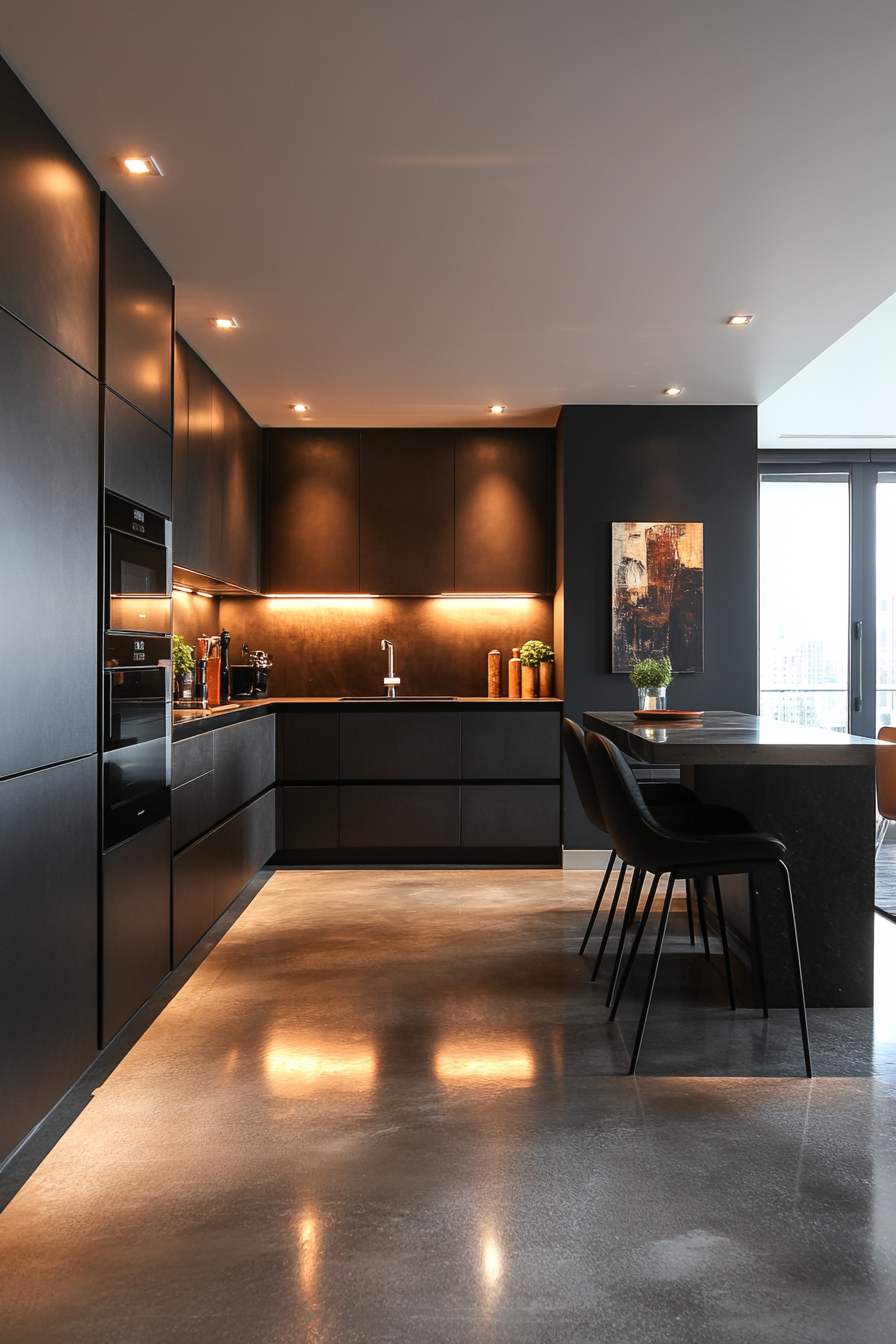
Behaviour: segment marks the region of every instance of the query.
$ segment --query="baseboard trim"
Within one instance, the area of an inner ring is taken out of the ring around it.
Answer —
[[[564,848],[562,856],[562,866],[564,870],[595,871],[604,871],[609,860],[611,851],[604,849],[570,849]]]

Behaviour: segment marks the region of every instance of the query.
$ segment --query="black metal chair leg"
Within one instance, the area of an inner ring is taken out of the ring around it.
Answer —
[[[685,881],[686,899],[686,905],[690,944],[691,946],[695,946],[695,929],[693,915],[692,902],[691,879]]]
[[[623,882],[628,866],[623,862],[618,878],[615,890],[608,913],[604,929],[593,970],[590,978],[593,983],[597,978],[612,927],[615,917]]]
[[[798,997],[798,1007],[805,1065],[807,1077],[812,1077],[812,1070],[805,1001],[803,980],[800,959],[791,881],[789,871],[783,860],[779,860],[778,865],[783,872],[786,884],[788,927],[795,981]]]
[[[704,949],[704,953],[706,960],[710,960],[710,949],[703,897],[698,881],[695,878],[694,882],[701,933]]]
[[[675,878],[674,871],[669,876],[652,963],[630,1064],[629,1072],[631,1076],[635,1073],[654,989],[667,926]]]
[[[642,917],[635,935],[625,966],[615,993],[609,1017],[610,1021],[614,1020],[626,985],[635,961],[639,946],[645,932],[661,874],[654,875]]]
[[[716,904],[716,911],[718,920],[723,951],[723,955],[731,1010],[736,1011],[736,1004],[729,950],[720,883],[718,876],[713,876],[713,881]]]
[[[605,1006],[609,1007],[613,997],[621,966],[627,934],[636,912],[645,875],[642,870],[633,869],[629,893],[624,910],[618,945],[614,959]]]
[[[612,872],[616,857],[616,851],[612,849],[609,862],[605,871],[601,885],[579,951],[580,956],[584,954],[588,942],[603,898]]]
[[[750,897],[751,927],[753,942],[753,948],[756,958],[760,986],[761,1000],[764,1018],[768,1019],[769,1015],[765,974],[758,914],[758,906],[754,884],[751,876],[750,881]]]

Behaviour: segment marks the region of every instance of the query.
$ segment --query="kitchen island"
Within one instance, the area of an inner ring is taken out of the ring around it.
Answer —
[[[875,744],[874,740],[727,711],[705,711],[701,722],[645,723],[628,712],[589,711],[583,715],[584,729],[600,733],[631,757],[650,765],[680,765],[683,783],[695,788],[702,801],[728,805],[743,811],[758,830],[775,835],[787,845],[808,1007],[867,1007],[873,1005],[873,924],[874,916]],[[775,876],[762,877],[757,899],[770,1006],[795,1006],[783,907]],[[747,878],[722,878],[726,918],[735,952],[750,966],[753,932]],[[760,1002],[754,970],[754,1003]]]

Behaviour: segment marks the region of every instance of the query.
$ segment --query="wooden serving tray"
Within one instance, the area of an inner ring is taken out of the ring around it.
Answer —
[[[635,718],[642,721],[681,721],[702,719],[703,711],[665,710],[632,711]]]

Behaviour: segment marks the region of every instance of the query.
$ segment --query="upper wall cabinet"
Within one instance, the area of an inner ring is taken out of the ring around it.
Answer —
[[[455,471],[456,510],[455,533],[455,584],[457,592],[550,592],[553,586],[552,540],[554,430],[459,431],[456,436]]]
[[[173,290],[171,278],[110,197],[104,195],[104,263],[105,309],[104,368],[102,376],[107,385],[169,433],[172,427],[171,378],[173,327]]]
[[[170,435],[107,388],[104,395],[104,472],[106,489],[170,517],[172,506],[172,440]]]
[[[360,510],[360,591],[381,594],[437,594],[454,590],[454,431],[400,429],[363,431],[361,437]]]
[[[359,591],[360,434],[356,431],[267,430],[267,482],[268,560],[267,591],[277,593],[353,593]]]
[[[97,184],[30,94],[2,60],[0,64],[0,304],[96,377],[98,373],[99,237],[100,193]]]
[[[554,432],[528,429],[499,431],[388,430],[358,431],[267,430],[268,591],[276,593],[349,593],[402,594],[550,592],[552,585]]]
[[[259,524],[261,469],[261,438],[258,426],[203,361],[179,335],[175,342],[174,427],[174,500],[173,563],[213,580],[255,592],[259,586]]]

